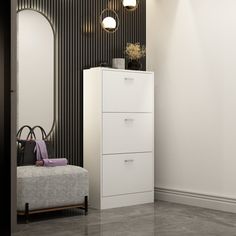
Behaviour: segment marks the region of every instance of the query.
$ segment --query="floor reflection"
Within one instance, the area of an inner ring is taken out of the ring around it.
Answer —
[[[83,211],[77,210],[65,211],[43,214],[32,216],[31,220],[29,224],[23,224],[22,219],[19,219],[18,232],[12,235],[15,236],[61,236],[87,236],[137,236],[179,236],[220,235],[235,236],[236,228],[236,214],[227,213],[200,208],[165,202],[157,202],[154,204],[148,204],[107,210],[101,211],[90,209],[87,216],[83,215]]]

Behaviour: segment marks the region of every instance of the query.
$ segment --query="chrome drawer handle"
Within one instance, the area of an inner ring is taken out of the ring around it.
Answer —
[[[131,118],[127,118],[123,120],[126,122],[131,122],[135,120]]]
[[[131,78],[125,77],[127,78],[123,78],[127,81],[133,81],[134,79],[135,78]]]
[[[128,159],[123,162],[128,163],[134,162],[134,160],[132,159]]]

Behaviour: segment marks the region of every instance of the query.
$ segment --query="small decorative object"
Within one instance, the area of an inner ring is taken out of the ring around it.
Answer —
[[[116,69],[125,69],[125,59],[123,58],[113,58],[112,61],[112,67]]]
[[[102,62],[98,65],[101,67],[109,67],[109,66],[107,62]]]
[[[100,15],[100,23],[102,27],[105,31],[109,33],[113,33],[117,31],[119,27],[119,19],[118,15],[114,10],[106,8],[107,9],[104,9]]]
[[[126,48],[125,53],[127,57],[130,61],[128,63],[128,69],[135,70],[140,70],[142,66],[140,62],[140,59],[144,57],[145,57],[146,51],[145,45],[141,46],[140,43],[138,43],[132,44],[134,43],[127,43],[127,44]]]
[[[122,0],[122,3],[126,10],[131,11],[132,11],[136,10],[139,4],[139,0]]]

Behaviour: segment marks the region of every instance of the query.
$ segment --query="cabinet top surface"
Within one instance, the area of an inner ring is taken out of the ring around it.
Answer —
[[[155,73],[151,71],[145,71],[131,70],[121,69],[117,69],[106,67],[95,67],[93,68],[83,70],[85,71],[89,71],[93,70],[102,71],[108,71],[121,72],[125,72],[138,73],[151,74]]]

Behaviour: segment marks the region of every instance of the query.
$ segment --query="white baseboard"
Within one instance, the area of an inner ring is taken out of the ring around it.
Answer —
[[[189,205],[201,207],[206,208],[223,211],[229,212],[236,213],[236,199],[230,199],[232,198],[214,196],[203,194],[194,193],[176,190],[160,188],[155,188],[155,200],[160,200],[172,202]]]
[[[149,203],[153,203],[154,201],[154,192],[152,191],[148,192],[145,192],[129,194],[119,195],[107,197],[102,197],[101,202],[101,209],[107,209],[120,207],[124,207],[129,206],[142,204]]]

